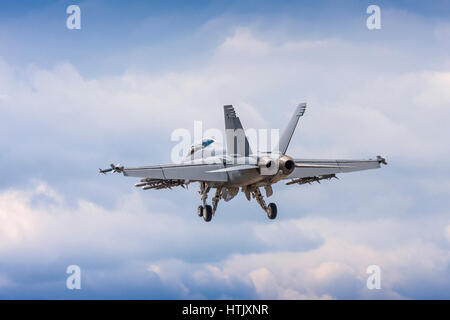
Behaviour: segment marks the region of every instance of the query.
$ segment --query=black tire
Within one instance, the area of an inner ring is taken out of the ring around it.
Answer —
[[[272,220],[276,218],[277,216],[277,207],[275,203],[269,203],[267,211],[267,214],[268,218]]]
[[[204,221],[209,222],[212,218],[212,207],[210,205],[206,205],[203,210],[203,217]]]
[[[201,204],[198,208],[198,216],[201,217],[203,216],[203,207]]]

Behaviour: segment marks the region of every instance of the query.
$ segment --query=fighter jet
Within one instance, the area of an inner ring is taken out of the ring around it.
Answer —
[[[281,181],[286,181],[286,185],[304,184],[337,178],[336,174],[380,168],[381,164],[387,165],[385,158],[378,156],[374,159],[360,160],[346,160],[334,159],[328,160],[296,158],[288,155],[287,150],[299,120],[305,113],[306,103],[300,103],[296,108],[289,122],[280,137],[278,145],[271,152],[259,152],[253,154],[239,118],[232,105],[225,105],[224,110],[226,138],[226,148],[222,147],[214,138],[205,138],[199,143],[192,145],[186,157],[181,163],[136,167],[127,167],[111,164],[109,169],[100,169],[100,173],[105,174],[109,172],[121,173],[125,176],[142,178],[135,186],[144,190],[153,189],[168,189],[179,186],[184,188],[193,183],[199,183],[199,192],[202,202],[197,211],[198,216],[203,217],[204,221],[209,222],[215,214],[220,200],[229,201],[235,197],[241,189],[249,201],[254,198],[270,219],[275,219],[277,215],[277,207],[275,203],[266,204],[260,188],[265,188],[266,197],[272,196],[273,192],[272,185]],[[216,190],[210,206],[207,202],[208,194],[212,189]]]

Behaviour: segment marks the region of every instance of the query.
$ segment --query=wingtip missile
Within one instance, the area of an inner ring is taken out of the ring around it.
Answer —
[[[101,174],[105,174],[112,171],[112,169],[107,168],[109,169],[103,169],[99,168],[99,173]]]
[[[105,174],[111,172],[115,173],[119,173],[123,172],[124,168],[124,166],[121,166],[119,163],[118,165],[110,164],[110,167],[112,168],[103,169],[99,168],[99,173],[101,174]]]
[[[386,165],[387,165],[387,163],[386,158],[379,155],[377,157],[378,162],[383,164]]]

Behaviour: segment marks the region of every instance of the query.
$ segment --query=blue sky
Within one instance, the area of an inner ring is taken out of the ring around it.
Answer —
[[[246,1],[148,2],[94,1],[76,2],[81,8],[82,30],[68,30],[65,26],[67,1],[13,1],[2,4],[0,15],[0,218],[0,298],[76,299],[127,298],[213,298],[273,299],[450,298],[450,227],[448,201],[450,190],[450,154],[447,143],[450,96],[450,7],[446,1],[351,1],[277,2]],[[194,215],[200,201],[195,184],[187,190],[141,191],[132,187],[136,180],[115,175],[99,176],[96,169],[115,161],[129,166],[170,162],[171,132],[177,128],[193,129],[194,120],[203,120],[207,128],[223,128],[222,105],[233,104],[246,128],[283,128],[294,106],[304,100],[309,105],[289,148],[291,156],[309,158],[367,158],[386,154],[389,165],[379,170],[342,175],[341,179],[308,186],[275,185],[272,200],[279,205],[279,217],[270,222],[255,203],[240,194],[230,203],[220,203],[217,215],[208,225]],[[67,265],[78,264],[82,271],[82,290],[69,291],[65,287]],[[366,289],[366,268],[374,263],[382,269],[382,290]],[[368,4],[380,5],[382,29],[369,31],[366,26]]]

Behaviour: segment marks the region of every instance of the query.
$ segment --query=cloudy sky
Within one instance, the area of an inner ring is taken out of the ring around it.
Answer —
[[[75,1],[81,7],[81,30],[66,29],[66,8],[72,1],[11,1],[0,6],[0,299],[46,298],[221,299],[378,299],[450,298],[450,145],[450,5],[444,1],[281,1],[160,1],[99,1]],[[115,161],[129,166],[169,162],[174,142],[169,138],[176,127],[192,130],[195,120],[204,120],[204,128],[223,128],[223,104],[233,104],[246,128],[283,128],[297,102],[306,101],[309,105],[289,148],[289,154],[300,158],[372,158],[379,154],[386,155],[389,165],[377,170],[341,175],[339,180],[304,186],[277,184],[270,200],[278,204],[278,218],[270,222],[255,202],[248,202],[241,193],[230,203],[221,202],[213,221],[207,224],[195,214],[200,201],[196,184],[185,190],[141,191],[132,186],[137,180],[116,175],[100,176],[97,169]],[[82,270],[82,290],[66,290],[66,267],[77,264]],[[381,30],[366,29],[366,8],[372,3],[381,7]],[[368,290],[366,268],[372,264],[381,267],[381,290]]]

